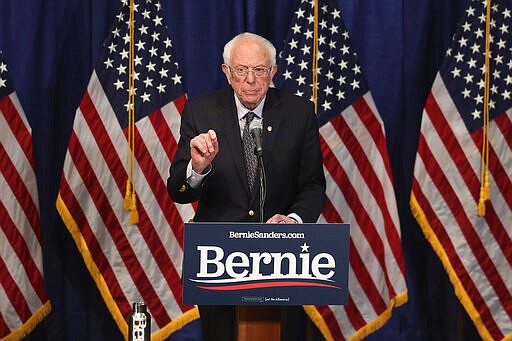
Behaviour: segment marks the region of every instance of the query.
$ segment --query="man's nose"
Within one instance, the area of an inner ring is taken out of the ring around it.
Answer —
[[[254,70],[248,70],[246,80],[247,82],[252,83],[255,81],[256,77],[254,73]]]

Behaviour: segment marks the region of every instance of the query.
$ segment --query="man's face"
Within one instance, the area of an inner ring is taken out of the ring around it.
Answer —
[[[223,64],[222,68],[228,82],[232,87],[237,96],[243,105],[249,109],[254,109],[263,99],[271,83],[272,79],[277,69],[276,65],[271,71],[266,71],[262,77],[256,77],[255,72],[250,68],[264,68],[268,69],[272,67],[270,59],[265,48],[256,42],[251,40],[243,40],[233,47],[231,58],[230,65]],[[251,69],[245,76],[239,76],[235,70],[241,67],[245,67]]]

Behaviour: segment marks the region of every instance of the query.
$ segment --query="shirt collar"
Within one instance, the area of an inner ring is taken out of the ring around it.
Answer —
[[[241,103],[236,94],[234,94],[235,103],[236,105],[238,118],[241,119],[245,116],[247,112],[251,111],[255,113],[255,114],[259,119],[263,118],[263,109],[266,97],[266,95],[256,108],[252,110],[248,109]]]

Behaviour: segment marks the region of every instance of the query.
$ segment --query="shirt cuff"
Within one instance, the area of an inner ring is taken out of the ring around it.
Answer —
[[[204,178],[208,175],[212,168],[211,164],[207,166],[207,168],[202,172],[204,173],[200,174],[196,172],[192,169],[192,165],[191,160],[190,160],[187,166],[186,172],[187,182],[189,184],[191,188],[196,189],[202,184]]]
[[[286,216],[292,219],[295,220],[296,223],[303,223],[302,219],[295,213],[291,213]]]

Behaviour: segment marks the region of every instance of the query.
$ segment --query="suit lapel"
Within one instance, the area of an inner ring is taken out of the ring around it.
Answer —
[[[219,100],[218,111],[218,118],[226,138],[226,144],[232,159],[234,161],[238,176],[248,195],[249,191],[244,161],[243,150],[240,133],[240,129],[234,97],[233,91],[225,91]],[[224,148],[224,146],[219,146],[220,148]]]
[[[268,91],[263,111],[263,129],[262,134],[263,146],[264,150],[272,150],[277,140],[277,134],[279,130],[279,127],[282,121],[283,113],[279,109],[279,105],[280,101],[274,88],[270,88]],[[264,160],[265,162],[265,153],[263,153]]]
[[[218,108],[218,118],[226,138],[226,143],[237,171],[238,176],[245,189],[248,197],[250,193],[247,180],[243,150],[240,133],[240,129],[234,97],[234,92],[230,89],[224,92],[219,101]],[[282,113],[279,109],[280,100],[275,89],[271,88],[268,91],[263,111],[263,126],[262,137],[264,150],[273,150],[273,147],[277,140],[277,133],[282,120]],[[259,188],[255,188],[251,199],[254,200],[259,192]],[[265,164],[265,152],[263,156]]]

